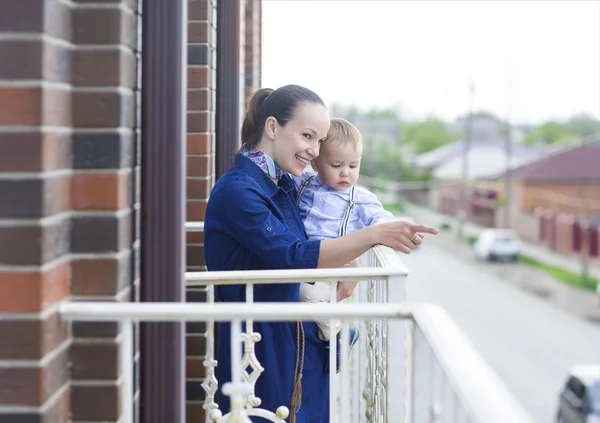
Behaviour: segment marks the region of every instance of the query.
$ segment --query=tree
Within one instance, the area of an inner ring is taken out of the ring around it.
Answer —
[[[374,108],[369,111],[366,114],[367,117],[377,119],[398,119],[397,113],[393,110],[389,109],[382,109]]]
[[[596,139],[600,138],[600,120],[599,120],[588,114],[584,113],[580,113],[571,117],[565,124],[566,128],[572,133],[582,138],[590,137],[595,135]]]
[[[429,117],[421,121],[404,123],[402,136],[400,142],[403,145],[412,145],[414,149],[415,154],[421,154],[449,143],[456,140],[457,136],[453,135],[448,131],[447,124],[441,120],[433,117]]]
[[[547,121],[536,128],[525,137],[524,142],[529,145],[539,143],[548,144],[565,143],[574,141],[579,138],[577,135],[570,131],[568,127],[564,124],[556,121]]]

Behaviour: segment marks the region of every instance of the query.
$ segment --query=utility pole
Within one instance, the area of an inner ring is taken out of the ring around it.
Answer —
[[[512,136],[511,113],[511,87],[512,89],[511,79],[512,63],[509,57],[508,63],[507,88],[507,105],[505,129],[505,144],[506,166],[504,177],[504,202],[503,206],[504,210],[504,226],[507,228],[511,228],[512,224],[511,219],[511,202],[512,198],[511,185],[511,174],[512,148]]]
[[[458,212],[458,222],[457,239],[460,240],[464,237],[464,227],[467,216],[468,188],[468,155],[471,145],[471,141],[472,107],[473,97],[475,90],[473,79],[469,84],[468,101],[467,114],[465,120],[464,136],[462,154],[462,181],[460,189],[460,208]]]

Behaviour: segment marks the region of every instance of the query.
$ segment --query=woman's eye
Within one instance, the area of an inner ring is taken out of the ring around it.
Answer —
[[[309,140],[312,138],[311,134],[308,134],[306,133],[302,135],[304,136],[304,137]]]

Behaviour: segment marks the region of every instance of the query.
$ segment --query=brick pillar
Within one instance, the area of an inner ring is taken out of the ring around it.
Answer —
[[[261,14],[262,0],[246,0],[245,9],[245,23],[244,48],[245,96],[246,102],[253,92],[261,87]]]
[[[187,221],[203,221],[209,193],[215,181],[215,126],[216,100],[218,93],[216,89],[217,69],[216,50],[217,0],[188,0],[188,88],[187,167]],[[240,33],[242,65],[239,86],[244,94],[252,92],[259,87],[260,73],[260,50],[261,0],[234,0],[242,2]],[[206,421],[203,408],[204,393],[201,385],[205,372],[203,365],[206,352],[206,325],[202,323],[188,323],[187,328],[186,364],[187,388],[187,421],[196,423]],[[206,271],[204,259],[203,233],[187,233],[187,271]],[[187,302],[206,302],[206,289],[190,288],[187,292]]]
[[[214,183],[215,137],[216,71],[216,0],[188,0],[188,74],[187,155],[187,221],[203,221],[209,193]],[[204,393],[201,384],[205,373],[203,363],[205,357],[206,327],[205,323],[188,323],[186,330],[186,392],[187,408],[186,413],[187,421],[196,423],[205,421],[203,406]],[[188,233],[186,238],[187,250],[187,271],[205,271],[203,233]],[[187,302],[206,302],[206,289],[187,289]]]
[[[70,114],[71,92],[69,81],[70,2],[33,0],[25,2],[16,0],[1,0],[0,5],[0,98],[0,214],[0,421],[14,423],[34,422],[63,423],[69,420],[68,352],[70,343],[66,325],[61,322],[57,313],[57,303],[69,296],[69,248]]]
[[[71,191],[72,213],[70,238],[72,258],[71,293],[73,300],[98,300],[121,301],[138,300],[140,294],[133,287],[138,286],[139,214],[139,145],[137,79],[138,30],[137,1],[124,0],[103,3],[80,1],[74,2],[72,15],[73,41],[71,75],[73,88],[72,101],[72,168]],[[123,383],[118,362],[121,348],[120,325],[116,323],[76,323],[72,325],[73,337],[71,352],[71,402],[72,422],[116,422],[121,418],[120,396]]]

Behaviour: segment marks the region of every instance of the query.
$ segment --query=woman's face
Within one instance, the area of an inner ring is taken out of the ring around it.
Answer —
[[[330,119],[328,111],[323,105],[312,103],[302,103],[298,107],[293,118],[284,126],[279,125],[274,118],[268,118],[267,123],[267,131],[273,130],[273,158],[282,170],[296,176],[300,176],[310,161],[319,155],[320,141],[326,137],[330,124]]]

